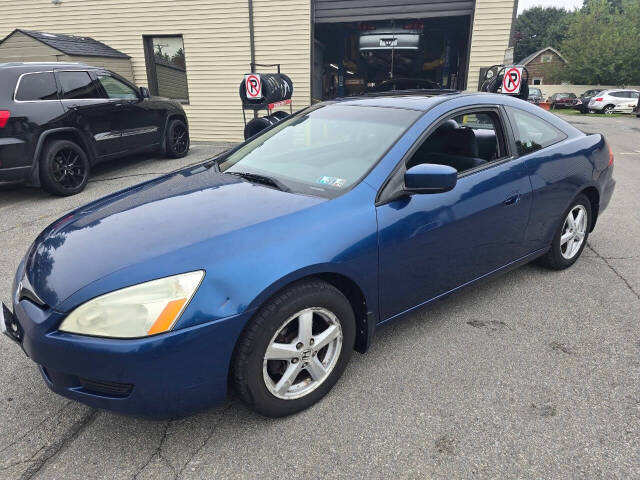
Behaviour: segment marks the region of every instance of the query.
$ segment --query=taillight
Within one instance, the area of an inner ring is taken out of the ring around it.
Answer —
[[[376,28],[375,26],[365,23],[360,23],[359,26],[359,30],[364,31],[375,30]]]
[[[603,97],[597,97],[599,98],[595,98],[594,101],[599,102],[603,101]]]
[[[608,167],[610,167],[613,165],[614,161],[614,155],[612,150],[610,146],[608,146],[609,150],[609,160]]]
[[[4,128],[6,125],[10,117],[10,111],[4,111],[0,110],[0,128]]]
[[[420,30],[424,27],[423,22],[419,21],[415,21],[405,25],[403,28],[409,30]]]

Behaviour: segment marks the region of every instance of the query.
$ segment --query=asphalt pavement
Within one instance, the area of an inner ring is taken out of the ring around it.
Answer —
[[[581,259],[570,269],[554,273],[531,264],[453,296],[377,331],[374,345],[366,355],[355,354],[342,379],[322,402],[295,416],[274,420],[255,415],[234,397],[220,407],[183,419],[165,422],[136,419],[86,407],[49,392],[35,365],[9,339],[0,340],[0,478],[88,479],[93,478],[125,479],[300,478],[640,478],[640,119],[571,116],[566,118],[584,131],[604,132],[614,151],[617,188],[608,210],[601,216]],[[0,183],[0,299],[9,303],[11,281],[19,261],[34,238],[47,225],[70,210],[100,196],[207,158],[222,149],[222,145],[200,144],[185,159],[129,158],[99,167],[84,193],[60,200],[35,189]]]

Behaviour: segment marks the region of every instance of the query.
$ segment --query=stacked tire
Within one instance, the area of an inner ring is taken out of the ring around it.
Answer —
[[[275,124],[288,117],[289,115],[286,111],[275,111],[272,115],[260,117],[253,119],[246,124],[244,131],[244,136],[245,140],[246,140],[256,135]]]

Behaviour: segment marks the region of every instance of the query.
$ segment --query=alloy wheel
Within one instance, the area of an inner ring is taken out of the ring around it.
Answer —
[[[586,208],[582,205],[577,205],[570,210],[564,223],[560,240],[560,248],[562,256],[568,260],[572,259],[580,250],[585,238],[587,227],[587,220],[588,220]]]
[[[87,172],[78,152],[70,148],[62,148],[56,152],[53,158],[52,167],[53,178],[58,184],[67,189],[73,189],[78,187],[84,182]]]
[[[343,340],[341,324],[332,312],[324,308],[316,307],[305,309],[293,315],[286,320],[272,338],[265,353],[263,363],[263,379],[269,391],[277,398],[289,400],[300,398],[315,390],[329,377],[339,359]]]
[[[173,144],[174,150],[177,154],[181,154],[186,152],[188,148],[189,141],[187,129],[182,125],[179,124],[174,127],[173,132]]]

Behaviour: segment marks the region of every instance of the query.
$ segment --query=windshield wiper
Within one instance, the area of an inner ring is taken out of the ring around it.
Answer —
[[[271,186],[285,192],[290,192],[290,188],[288,187],[278,179],[264,175],[247,172],[228,172],[227,170],[226,174],[238,176],[247,180],[251,182],[258,183]]]

